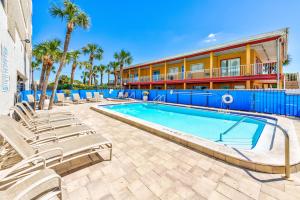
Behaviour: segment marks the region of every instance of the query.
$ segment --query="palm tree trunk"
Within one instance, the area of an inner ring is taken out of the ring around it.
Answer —
[[[72,66],[71,75],[70,84],[73,85],[75,72],[76,68],[76,63],[74,62]]]
[[[115,71],[114,73],[114,85],[116,88],[117,84],[117,75]]]
[[[102,87],[103,85],[103,73],[101,73],[100,76],[100,83]]]
[[[46,94],[48,83],[49,78],[52,66],[49,66],[45,73],[45,81],[44,79],[43,84],[42,91],[39,103],[39,109],[41,110],[43,109],[44,101],[46,97]]]
[[[32,67],[31,70],[31,79],[32,77],[31,82],[31,87],[33,91],[34,89],[34,71]]]
[[[107,82],[109,86],[110,82],[110,73],[108,71],[108,82]]]
[[[43,61],[42,68],[40,76],[39,85],[39,89],[43,89],[42,88],[43,83],[45,76],[46,67]]]
[[[120,79],[121,89],[123,86],[123,64],[121,64],[120,67]]]
[[[64,50],[62,55],[60,64],[56,74],[55,79],[54,85],[52,91],[52,92],[48,109],[52,109],[54,101],[55,94],[57,89],[59,77],[62,70],[65,64],[66,58],[67,53],[70,41],[72,30],[73,29],[68,27],[70,26],[68,23],[67,32],[65,38],[64,46]]]

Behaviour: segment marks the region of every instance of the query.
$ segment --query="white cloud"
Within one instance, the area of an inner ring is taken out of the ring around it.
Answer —
[[[216,39],[217,34],[215,33],[210,33],[203,41],[206,43],[216,42],[217,41],[217,37]]]

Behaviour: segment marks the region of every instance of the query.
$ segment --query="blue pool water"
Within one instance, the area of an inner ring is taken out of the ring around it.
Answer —
[[[239,115],[226,113],[222,113],[208,110],[191,108],[169,105],[150,103],[134,103],[130,104],[123,104],[103,106],[107,109],[131,116],[154,123],[173,129],[199,137],[207,139],[212,141],[239,148],[248,149],[254,148],[265,126],[264,122],[260,120],[256,120],[252,117],[250,118],[244,115]],[[222,139],[220,141],[220,135],[222,135]]]

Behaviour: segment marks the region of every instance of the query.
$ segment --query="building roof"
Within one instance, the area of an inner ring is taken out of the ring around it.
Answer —
[[[285,42],[286,47],[284,48],[285,52],[285,56],[286,54],[287,48],[288,32],[288,28],[283,28],[278,30],[252,36],[241,39],[226,43],[217,45],[210,47],[199,49],[195,51],[190,52],[162,58],[141,63],[126,67],[126,69],[147,66],[155,64],[159,64],[167,61],[167,62],[171,61],[178,60],[185,58],[193,57],[194,56],[207,54],[211,52],[218,52],[223,51],[228,49],[237,48],[244,46],[248,44],[254,44],[266,42],[271,41],[277,39],[281,37]]]

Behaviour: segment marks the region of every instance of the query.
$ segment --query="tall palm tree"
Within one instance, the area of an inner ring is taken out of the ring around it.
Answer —
[[[98,67],[97,65],[97,70],[100,74],[100,85],[103,86],[103,76],[106,69],[106,66],[104,65],[99,65]]]
[[[75,72],[78,65],[78,60],[81,53],[79,50],[74,50],[76,51],[71,51],[70,54],[70,60],[72,63],[71,71],[71,75],[70,84],[73,85]]]
[[[38,45],[34,45],[32,53],[36,61],[41,62],[42,66],[39,82],[39,90],[40,88],[41,90],[42,84],[44,81],[46,68],[43,57],[44,55],[44,49],[43,45],[39,44]]]
[[[42,62],[40,61],[42,60],[38,60],[36,59],[32,61],[31,66],[31,75],[32,81],[31,79],[32,85],[32,89],[34,89],[34,71],[39,70],[40,70],[40,66]]]
[[[81,61],[83,62],[79,62],[79,68],[82,69],[86,72],[87,72],[87,77],[89,78],[89,82],[91,82],[91,76],[89,76],[93,73],[91,72],[92,70],[93,69],[91,64],[89,63],[91,62],[85,61]]]
[[[116,52],[114,55],[114,57],[119,64],[120,66],[120,79],[121,85],[123,88],[123,69],[125,65],[130,65],[132,63],[133,59],[129,51],[126,51],[122,49],[120,52]]]
[[[66,57],[68,50],[72,32],[77,27],[81,27],[85,29],[87,29],[88,28],[90,24],[90,20],[86,13],[82,11],[81,10],[78,6],[69,0],[64,0],[63,6],[62,7],[56,6],[58,5],[53,4],[50,9],[50,12],[52,16],[61,18],[62,20],[66,20],[66,27],[67,31],[66,32],[64,44],[63,51],[60,61],[60,64],[56,74],[53,88],[48,109],[52,109],[54,98],[54,96],[56,92],[61,71],[65,64]]]
[[[48,41],[38,44],[37,46],[43,54],[43,57],[42,57],[45,68],[45,74],[44,79],[42,85],[42,91],[39,103],[39,109],[42,109],[44,104],[44,101],[46,96],[46,92],[48,84],[49,77],[52,70],[53,71],[54,70],[54,66],[53,66],[55,62],[58,62],[62,55],[61,48],[60,50],[61,42],[61,41],[57,39],[52,40]]]
[[[110,83],[110,79],[111,69],[110,65],[106,65],[106,67],[105,72],[106,72],[108,77],[106,78],[108,78],[107,83],[108,85]]]
[[[93,63],[95,59],[97,60],[101,60],[103,57],[103,52],[104,52],[102,48],[99,45],[95,44],[87,44],[86,46],[82,48],[82,50],[84,54],[85,55],[89,54],[89,61],[91,65],[92,67],[93,65]],[[90,75],[88,85],[91,85],[92,77],[92,73],[93,75],[92,71],[93,69],[91,66],[90,71]]]
[[[89,72],[89,74],[92,78],[92,79],[91,83],[95,85],[96,87],[97,83],[97,80],[98,74],[100,71],[100,67],[98,66],[93,66],[92,70]]]
[[[107,65],[109,65],[113,73],[114,77],[114,86],[117,86],[118,74],[119,67],[119,63],[114,61],[115,62],[111,62]]]
[[[83,80],[83,84],[86,84],[86,79],[88,76],[88,72],[86,71],[82,71],[81,79]]]

